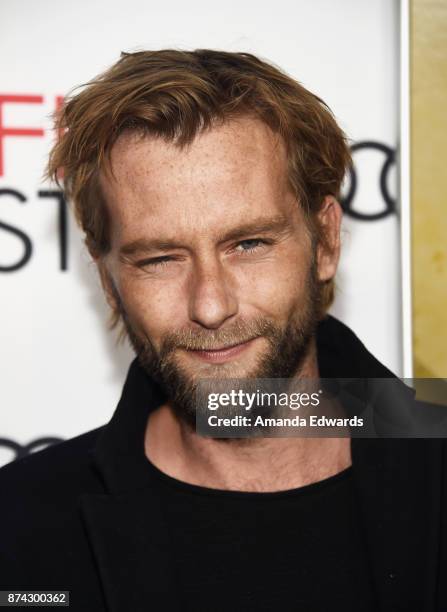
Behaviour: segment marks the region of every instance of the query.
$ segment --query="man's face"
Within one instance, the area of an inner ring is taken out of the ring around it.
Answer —
[[[100,264],[110,280],[110,292],[122,314],[131,341],[145,369],[164,385],[179,413],[191,422],[194,410],[192,403],[195,382],[201,378],[290,377],[298,372],[316,325],[316,304],[320,272],[315,249],[299,205],[288,187],[286,174],[287,164],[285,145],[262,122],[251,118],[242,118],[224,124],[200,135],[184,150],[159,138],[123,134],[113,147],[111,158],[114,177],[102,173],[101,184],[111,218],[111,250]]]

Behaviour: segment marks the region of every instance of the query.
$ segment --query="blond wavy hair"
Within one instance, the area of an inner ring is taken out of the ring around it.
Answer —
[[[85,243],[95,260],[109,251],[109,221],[107,209],[99,185],[99,173],[108,162],[111,149],[121,133],[130,130],[160,137],[181,147],[193,141],[197,134],[227,120],[246,115],[257,117],[283,138],[288,154],[288,182],[307,219],[314,238],[327,247],[325,234],[316,217],[325,196],[331,195],[338,199],[342,182],[351,160],[347,139],[325,102],[275,66],[251,54],[203,49],[191,51],[167,49],[121,54],[121,58],[110,68],[92,80],[78,94],[67,97],[56,118],[56,129],[61,136],[51,151],[46,176],[59,182],[63,171],[63,189],[68,200],[73,203],[76,219],[85,233]],[[320,298],[321,316],[325,313],[334,299],[334,279],[322,285]],[[115,309],[112,318],[112,327],[120,321],[120,313]]]

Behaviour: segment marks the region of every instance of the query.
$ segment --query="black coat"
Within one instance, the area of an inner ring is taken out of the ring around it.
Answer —
[[[163,400],[160,392],[134,360],[131,366],[118,407],[107,425],[9,464],[0,470],[0,590],[70,590],[70,610],[140,612],[180,610],[176,585],[172,584],[166,532],[157,497],[152,489],[144,452],[144,434],[148,411]],[[379,439],[351,439],[354,481],[359,493],[373,579],[381,611],[447,612],[447,457],[445,440],[439,439]],[[393,377],[392,373],[375,359],[348,328],[330,316],[319,327],[317,336],[319,366],[323,377]]]

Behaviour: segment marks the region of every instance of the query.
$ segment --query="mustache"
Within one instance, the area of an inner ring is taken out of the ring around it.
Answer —
[[[248,321],[239,321],[226,328],[213,330],[196,330],[192,329],[180,330],[167,334],[163,340],[161,352],[164,357],[178,348],[189,350],[211,350],[224,347],[228,347],[243,343],[258,337],[265,336],[276,336],[278,333],[278,329],[270,320],[263,318],[259,318]]]

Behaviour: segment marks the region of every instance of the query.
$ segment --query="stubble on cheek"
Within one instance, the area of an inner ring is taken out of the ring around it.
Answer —
[[[151,335],[145,322],[149,320],[148,303],[142,296],[134,296],[137,289],[133,280],[122,278],[121,293],[133,296],[129,306],[125,305],[114,285],[112,285],[116,306],[124,324],[129,339],[142,365],[150,372],[160,374],[168,367],[181,369],[185,375],[192,376],[196,373],[206,373],[213,375],[231,370],[233,375],[248,375],[248,371],[265,370],[265,364],[270,360],[279,360],[274,355],[278,348],[302,345],[315,326],[316,313],[318,309],[319,288],[316,275],[316,256],[312,256],[307,273],[290,274],[284,277],[278,289],[278,278],[273,279],[262,288],[256,287],[262,295],[270,294],[271,300],[263,298],[267,303],[267,312],[276,315],[264,314],[248,320],[240,319],[222,329],[189,328],[170,331],[162,335]],[[241,343],[254,338],[258,339],[252,351],[249,347],[244,355],[222,367],[210,364],[195,363],[194,357],[186,355],[188,350],[209,350]],[[153,329],[168,319],[165,312],[162,322],[157,316],[157,312],[163,312],[164,305],[160,298],[150,295],[150,309],[156,315],[150,319],[150,325]],[[283,299],[284,293],[291,295],[292,300]],[[295,286],[295,291],[291,290],[290,284]],[[286,338],[290,334],[290,342]]]

